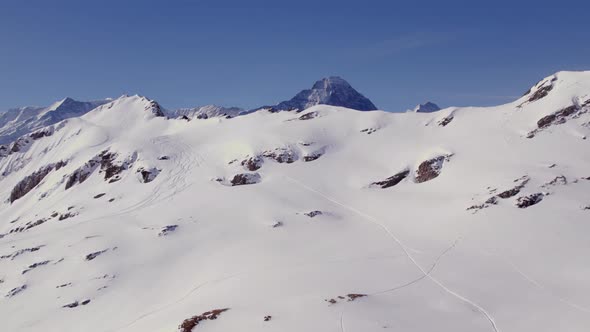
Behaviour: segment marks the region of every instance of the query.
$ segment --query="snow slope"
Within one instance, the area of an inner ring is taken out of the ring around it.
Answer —
[[[77,118],[53,125],[41,138],[24,137],[15,153],[12,144],[0,151],[0,296],[3,331],[113,332],[118,331],[499,331],[588,331],[590,327],[590,241],[590,157],[587,137],[590,133],[590,72],[560,72],[540,82],[518,101],[495,107],[449,108],[433,113],[362,112],[320,104],[300,113],[261,111],[230,119],[219,117],[190,122],[162,117],[158,104],[141,96],[122,97]]]

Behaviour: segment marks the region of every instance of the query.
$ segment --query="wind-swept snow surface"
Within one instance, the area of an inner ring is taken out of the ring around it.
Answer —
[[[427,331],[542,332],[590,330],[590,152],[590,72],[560,72],[542,81],[514,103],[488,108],[448,108],[432,113],[363,112],[319,104],[299,113],[260,111],[234,118],[214,117],[192,121],[165,118],[157,102],[139,96],[121,97],[85,114],[40,129],[0,147],[0,303],[1,331],[111,332],[180,331]]]

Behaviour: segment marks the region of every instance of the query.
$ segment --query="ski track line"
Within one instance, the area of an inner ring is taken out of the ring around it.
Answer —
[[[422,267],[409,252],[405,244],[400,241],[395,234],[388,229],[385,225],[381,223],[375,218],[353,207],[343,204],[338,201],[299,181],[286,175],[283,176],[289,180],[307,190],[316,194],[333,203],[357,214],[358,215],[383,229],[402,249],[413,264],[423,273],[424,277],[429,279],[445,291],[463,302],[468,304],[477,310],[487,318],[495,332],[500,332],[493,318],[483,307],[452,290],[428,273]]]
[[[497,254],[492,254],[498,257],[508,265],[516,272],[527,281],[529,282],[550,296],[567,305],[577,310],[581,311],[585,313],[590,313],[590,308],[587,308],[560,297],[552,292],[544,286],[526,274],[508,259],[501,256]]]
[[[121,216],[139,210],[160,198],[161,194],[160,193],[164,183],[162,182],[155,187],[150,196],[118,211],[114,213],[89,219],[81,221],[75,224],[66,226],[62,228],[49,230],[44,232],[33,234],[27,237],[12,239],[8,241],[3,241],[0,237],[0,245],[5,244],[11,244],[34,239],[44,235],[50,235],[57,231],[69,230],[90,222]],[[179,171],[175,173],[172,179],[180,179],[185,178],[187,172],[192,168],[191,166],[195,164],[200,167],[201,163],[197,161],[198,156],[194,158],[185,158],[184,167]],[[186,182],[182,189],[178,190],[171,194],[164,196],[162,200],[167,199],[187,189],[192,185],[185,181]],[[180,144],[184,147],[191,147],[186,144]],[[187,154],[181,152],[181,156],[185,156]],[[178,165],[181,166],[180,159]],[[158,142],[153,141],[154,144]]]
[[[340,319],[340,328],[341,332],[345,332],[345,330],[343,320],[343,312],[341,312]]]
[[[221,278],[203,282],[193,287],[192,289],[177,300],[164,305],[159,308],[150,311],[139,316],[131,322],[124,326],[117,328],[108,330],[106,331],[112,332],[116,332],[124,330],[132,326],[138,322],[145,318],[153,315],[159,312],[167,309],[175,305],[180,303],[198,290],[207,285],[211,283],[215,283],[227,280],[233,278],[239,274],[235,274],[225,277]]]
[[[381,291],[368,294],[371,295],[380,295],[401,289],[414,284],[426,278],[428,275],[423,275],[418,278],[396,287]],[[455,240],[453,244],[442,252],[436,259],[427,272],[429,276],[434,270],[443,256],[444,256],[450,251],[455,248],[461,238],[460,237]]]

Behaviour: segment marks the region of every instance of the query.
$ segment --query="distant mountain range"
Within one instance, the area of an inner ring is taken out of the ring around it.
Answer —
[[[302,111],[310,107],[321,104],[344,107],[362,111],[378,110],[376,106],[368,99],[354,89],[350,84],[340,77],[328,77],[318,81],[309,89],[304,90],[295,95],[292,99],[282,102],[276,105],[259,107],[251,110],[247,110],[237,107],[226,107],[215,105],[208,105],[191,108],[184,108],[170,111],[162,110],[168,117],[183,117],[189,119],[204,119],[214,117],[233,117],[254,112],[263,109],[271,109],[277,111]],[[24,107],[10,110],[0,114],[0,144],[6,144],[21,136],[41,128],[72,117],[78,117],[85,114],[93,109],[110,101],[104,100],[85,102],[75,100],[71,98],[66,98],[47,107]]]
[[[26,107],[11,109],[0,114],[0,144],[5,144],[10,142],[21,136],[43,127],[48,126],[69,118],[78,117],[85,114],[93,109],[110,101],[111,100],[104,100],[84,102],[74,100],[70,98],[66,98],[47,107]]]

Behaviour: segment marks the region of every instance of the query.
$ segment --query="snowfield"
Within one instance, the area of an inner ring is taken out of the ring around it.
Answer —
[[[584,332],[590,330],[590,140],[590,72],[560,72],[543,80],[517,101],[496,107],[453,107],[430,113],[363,111],[319,104],[301,112],[260,111],[231,118],[167,119],[157,103],[141,96],[122,96],[79,117],[70,118],[26,135],[0,149],[0,331],[86,332],[299,331],[387,331]]]

